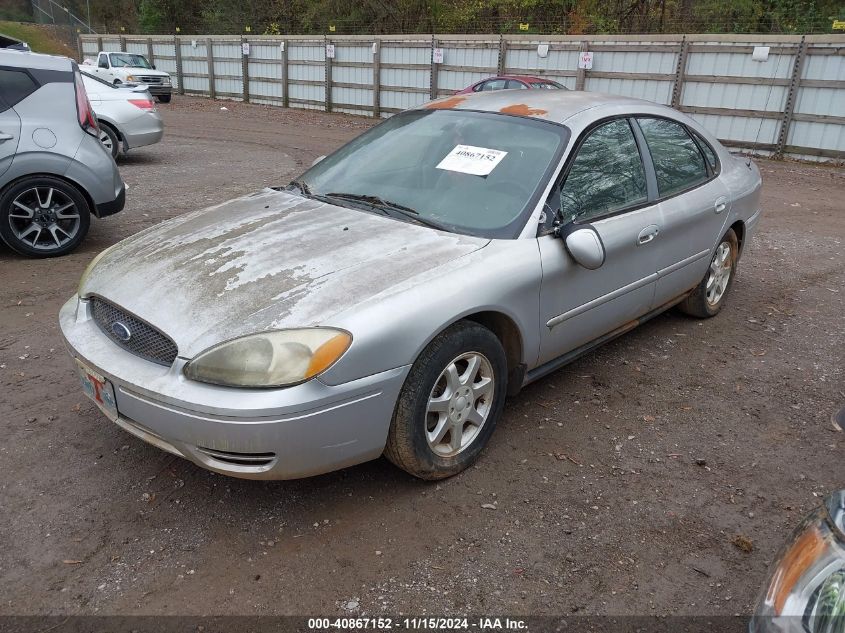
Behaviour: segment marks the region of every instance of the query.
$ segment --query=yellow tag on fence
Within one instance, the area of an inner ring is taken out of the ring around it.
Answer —
[[[329,27],[329,31],[331,32],[335,32],[336,30],[336,26],[334,25],[330,25]]]
[[[832,28],[835,30],[845,30],[845,20],[834,20],[833,23]]]
[[[520,23],[519,26],[519,30],[523,31],[527,31],[529,28],[529,24],[527,23]]]

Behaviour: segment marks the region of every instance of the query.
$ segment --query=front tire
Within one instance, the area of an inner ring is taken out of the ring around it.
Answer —
[[[158,96],[158,100],[162,103],[169,103],[171,100],[172,95],[168,94],[166,95],[160,95]]]
[[[61,256],[75,249],[87,234],[90,223],[90,209],[85,197],[72,185],[57,178],[45,176],[30,176],[18,181],[0,195],[0,238],[13,250],[22,255],[40,258]]]
[[[680,310],[689,315],[699,318],[710,318],[719,313],[732,286],[736,273],[738,253],[738,238],[733,229],[729,229],[719,242],[707,271],[701,282],[693,291],[679,306]]]
[[[100,130],[99,139],[104,148],[110,153],[113,159],[117,158],[120,148],[120,143],[118,135],[110,126],[104,123],[100,123]]]
[[[432,480],[447,478],[464,470],[476,461],[493,432],[503,409],[507,390],[507,360],[499,339],[488,329],[474,322],[462,321],[453,325],[436,337],[423,351],[412,366],[399,397],[390,428],[384,454],[395,465],[418,478]]]

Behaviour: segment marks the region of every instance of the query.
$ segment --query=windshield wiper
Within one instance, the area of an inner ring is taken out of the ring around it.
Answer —
[[[290,189],[291,187],[295,187],[299,189],[301,193],[307,196],[312,196],[309,185],[305,182],[301,180],[292,180],[285,189]]]
[[[412,208],[390,201],[388,201],[378,196],[370,195],[336,192],[332,193],[322,194],[326,197],[357,202],[361,202],[390,214],[392,212],[410,220],[416,223],[440,230],[446,230],[443,226],[435,222],[421,217],[418,211]]]

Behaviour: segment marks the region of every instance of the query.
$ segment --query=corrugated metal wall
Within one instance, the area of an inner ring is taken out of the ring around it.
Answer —
[[[498,72],[535,75],[552,78],[570,88],[621,94],[671,105],[691,115],[728,145],[766,152],[781,152],[809,159],[845,159],[845,35],[786,36],[726,35],[579,36],[575,37],[442,35],[396,36],[340,36],[329,38],[314,36],[80,36],[80,54],[93,59],[98,50],[123,50],[152,56],[157,67],[172,74],[175,87],[184,93],[248,100],[255,102],[383,117],[422,104],[434,96],[445,96]],[[578,70],[579,52],[592,51],[593,69]],[[770,46],[768,60],[761,62],[751,60],[754,46]],[[432,48],[442,49],[443,63],[433,64]],[[334,58],[327,55],[327,45],[334,46]],[[243,54],[242,43],[250,44],[248,55]]]

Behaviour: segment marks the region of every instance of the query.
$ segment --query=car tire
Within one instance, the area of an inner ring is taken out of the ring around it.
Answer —
[[[172,95],[159,95],[158,98],[159,102],[164,103],[168,103],[171,101]]]
[[[715,250],[705,276],[699,284],[685,300],[679,304],[680,310],[688,315],[699,318],[710,318],[719,313],[733,284],[736,273],[739,248],[738,239],[733,229],[729,229],[719,242]]]
[[[113,81],[113,85],[118,85],[122,84],[122,81],[120,79],[116,79]]]
[[[117,132],[109,125],[101,122],[99,140],[106,150],[110,152],[112,158],[116,159],[120,150],[120,141]]]
[[[47,176],[30,176],[18,181],[3,191],[0,197],[0,237],[13,251],[26,256],[42,258],[61,256],[74,250],[84,238],[90,226],[90,210],[86,198],[76,187],[61,179]]]
[[[455,475],[474,463],[487,443],[503,410],[507,389],[507,360],[501,343],[492,331],[474,322],[462,321],[451,326],[435,338],[422,352],[412,366],[398,399],[389,431],[384,454],[395,465],[416,477],[427,480],[437,480]]]

